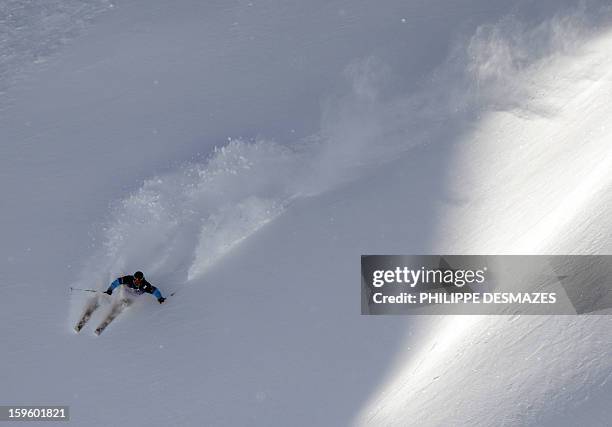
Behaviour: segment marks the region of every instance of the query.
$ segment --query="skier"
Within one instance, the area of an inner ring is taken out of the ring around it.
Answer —
[[[104,293],[112,295],[114,289],[115,289],[121,285],[127,286],[131,293],[140,295],[146,292],[156,297],[158,302],[162,304],[165,300],[160,291],[154,286],[144,279],[144,274],[140,271],[136,271],[133,276],[131,275],[120,277],[113,281],[109,287]]]

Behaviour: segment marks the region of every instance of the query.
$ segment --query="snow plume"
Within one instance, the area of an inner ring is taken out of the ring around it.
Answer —
[[[457,61],[459,67],[463,69],[470,93],[470,97],[480,104],[481,108],[496,110],[518,108],[524,105],[526,100],[537,95],[538,88],[529,80],[539,70],[548,66],[561,56],[577,54],[584,42],[606,29],[610,25],[611,12],[610,7],[602,8],[588,8],[584,4],[578,8],[563,12],[535,25],[530,25],[520,20],[515,16],[509,16],[494,24],[488,24],[478,27],[475,33],[466,41],[462,40],[460,46],[456,47],[450,62]]]
[[[434,144],[455,140],[478,122],[485,113],[503,110],[524,115],[534,114],[548,116],[554,113],[558,106],[539,98],[543,82],[533,82],[534,75],[560,57],[578,55],[585,42],[608,28],[612,17],[611,8],[589,7],[584,5],[558,14],[542,22],[530,24],[521,21],[515,16],[509,16],[497,23],[481,25],[468,37],[459,37],[452,45],[447,59],[420,83],[420,89],[408,94],[401,91],[403,76],[376,57],[370,57],[353,62],[345,70],[345,78],[349,89],[328,97],[324,104],[319,137],[322,143],[316,155],[310,182],[315,193],[348,181],[381,164],[397,158],[417,145]],[[308,192],[309,183],[305,183],[303,191]]]
[[[114,206],[111,220],[105,229],[103,253],[94,258],[101,274],[131,273],[135,267],[157,276],[182,274],[185,280],[190,280],[204,273],[234,247],[282,213],[295,198],[320,194],[357,178],[385,163],[400,157],[419,144],[435,144],[455,140],[485,112],[504,110],[543,113],[548,106],[541,104],[534,110],[538,87],[529,78],[555,56],[575,54],[585,39],[603,28],[606,14],[591,14],[582,8],[531,26],[510,17],[497,24],[479,26],[471,36],[456,43],[445,62],[432,73],[417,92],[406,94],[398,90],[402,75],[374,56],[348,64],[344,76],[348,87],[328,97],[323,106],[320,132],[292,145],[263,140],[234,140],[214,151],[204,163],[187,165],[172,173],[147,180],[141,189]]]
[[[168,273],[176,281],[177,274],[182,274],[184,279],[191,279],[204,272],[239,242],[255,232],[282,212],[291,199],[292,175],[301,168],[301,153],[272,142],[234,140],[224,147],[215,149],[207,162],[200,164],[189,164],[175,172],[147,180],[140,189],[113,207],[112,219],[104,229],[104,247],[93,263],[102,276],[108,272],[112,276],[131,273],[135,267],[160,280]],[[100,264],[100,259],[106,260],[106,264]]]

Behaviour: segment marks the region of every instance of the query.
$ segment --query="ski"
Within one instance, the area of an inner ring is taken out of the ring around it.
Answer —
[[[118,303],[113,305],[108,315],[96,329],[95,334],[99,336],[108,326],[124,309],[130,305],[131,301],[127,299],[123,299]]]
[[[80,331],[89,320],[94,312],[99,306],[99,301],[97,295],[90,300],[83,313],[80,319],[74,328],[75,332],[79,333]]]

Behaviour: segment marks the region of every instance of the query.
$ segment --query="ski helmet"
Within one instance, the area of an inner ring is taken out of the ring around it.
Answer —
[[[144,274],[140,271],[136,271],[133,276],[133,277],[137,279],[142,280],[144,279]]]

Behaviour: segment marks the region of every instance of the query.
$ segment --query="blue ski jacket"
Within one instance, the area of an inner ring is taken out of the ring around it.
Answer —
[[[126,276],[120,277],[112,282],[107,290],[107,293],[112,294],[113,290],[122,285],[126,286],[134,293],[139,294],[148,293],[153,295],[159,300],[162,296],[161,292],[154,286],[149,283],[146,279],[143,279],[140,284],[135,284],[133,275],[128,275]]]

